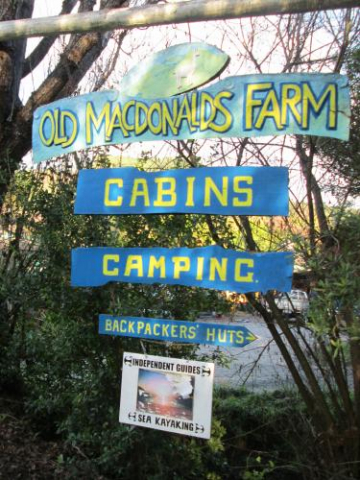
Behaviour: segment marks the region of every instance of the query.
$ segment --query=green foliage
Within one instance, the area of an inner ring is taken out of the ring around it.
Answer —
[[[306,423],[306,415],[304,406],[297,395],[293,392],[279,392],[256,394],[241,390],[234,390],[219,389],[216,394],[214,400],[214,408],[216,417],[226,429],[226,433],[222,440],[229,465],[229,478],[237,478],[258,479],[263,478],[280,480],[290,478],[303,478],[302,465],[310,465],[313,460],[311,452],[311,436]],[[306,437],[309,446],[302,451],[297,447],[305,442]]]
[[[119,424],[118,419],[122,354],[125,350],[140,352],[143,345],[136,339],[102,337],[97,333],[98,313],[158,316],[167,316],[177,319],[196,318],[200,311],[223,310],[229,309],[225,298],[215,292],[178,286],[110,284],[99,289],[70,288],[70,251],[74,247],[107,245],[118,246],[196,246],[211,240],[202,237],[205,218],[180,216],[146,216],[108,218],[101,216],[76,216],[72,213],[77,178],[69,167],[60,168],[43,171],[19,171],[9,191],[6,214],[1,223],[3,236],[6,240],[0,261],[0,302],[0,330],[1,334],[0,381],[2,390],[22,392],[26,411],[41,434],[48,438],[58,436],[66,441],[69,450],[58,461],[68,465],[75,478],[91,478],[99,474],[115,478],[197,478],[213,474],[206,464],[206,458],[221,450],[222,427],[215,422],[213,440],[204,448],[203,442],[141,429],[134,430]],[[169,355],[169,346],[154,342],[143,342],[149,354]],[[192,355],[193,347],[176,346],[176,357]]]
[[[168,316],[174,318],[196,318],[200,311],[227,311],[231,306],[224,297],[216,292],[179,286],[110,284],[99,289],[70,288],[70,250],[78,246],[118,245],[123,246],[183,245],[194,246],[209,244],[211,238],[206,218],[202,216],[145,216],[108,218],[100,216],[76,216],[72,214],[76,179],[69,167],[59,171],[18,172],[9,194],[8,213],[2,223],[3,232],[8,232],[8,240],[1,262],[3,274],[0,278],[2,350],[0,362],[2,388],[21,388],[27,413],[42,436],[63,438],[68,447],[59,460],[59,465],[66,466],[72,478],[93,478],[104,475],[108,478],[184,479],[203,478],[214,480],[249,475],[262,469],[252,467],[252,452],[269,445],[263,462],[279,461],[278,451],[285,449],[282,437],[276,434],[272,421],[284,423],[285,408],[279,409],[270,398],[224,393],[215,394],[214,415],[211,441],[205,441],[140,428],[134,429],[118,424],[118,408],[120,389],[122,351],[143,351],[138,339],[104,337],[97,334],[97,317],[99,313],[157,316]],[[142,342],[148,353],[192,357],[193,347],[172,346],[150,342]],[[228,230],[227,220],[215,219],[215,229],[225,235]],[[216,351],[213,360],[223,364],[226,359]],[[268,466],[263,469],[267,476],[270,471]],[[240,447],[246,438],[247,448]]]
[[[177,286],[112,284],[92,289],[70,287],[70,249],[80,246],[198,246],[213,243],[210,228],[215,230],[226,246],[242,246],[243,237],[234,235],[236,225],[229,219],[200,216],[162,215],[112,217],[72,215],[76,178],[72,170],[65,165],[63,169],[32,172],[19,171],[9,192],[6,215],[1,220],[4,244],[0,261],[0,347],[0,388],[22,393],[27,414],[43,437],[63,439],[68,446],[58,464],[66,465],[73,478],[113,478],[180,479],[205,478],[212,480],[223,478],[272,479],[305,478],[308,471],[318,472],[315,459],[316,449],[303,406],[296,396],[284,393],[256,395],[241,391],[215,392],[212,437],[208,442],[140,428],[133,429],[119,424],[118,419],[122,353],[126,351],[140,352],[189,358],[195,354],[193,347],[102,336],[97,333],[98,313],[171,317],[175,319],[195,319],[201,311],[227,312],[231,306],[224,296],[214,291]],[[359,251],[360,225],[358,215],[341,212],[333,220],[337,243],[336,251],[320,251],[308,265],[316,274],[318,295],[312,306],[312,325],[318,334],[330,337],[329,348],[334,356],[344,351],[341,337],[333,332],[345,322],[352,339],[358,336]],[[256,241],[264,250],[291,242],[299,256],[308,249],[303,220],[293,223],[293,230],[288,232],[282,223],[269,225],[260,219],[254,219]],[[211,359],[225,365],[227,358],[218,349]],[[300,451],[298,446],[307,442],[308,448]],[[100,157],[99,166],[107,163]]]
[[[331,182],[329,187],[333,194],[336,194],[339,187],[338,177],[342,178],[344,181],[340,190],[346,190],[352,195],[357,196],[360,192],[360,152],[359,148],[360,140],[360,49],[356,48],[347,54],[346,71],[349,78],[351,87],[351,121],[350,138],[348,142],[334,139],[322,139],[319,143],[319,152],[324,158],[326,165],[331,169],[330,174]]]
[[[246,470],[243,476],[244,480],[261,480],[265,478],[266,478],[267,474],[272,473],[270,472],[274,471],[275,466],[274,462],[270,460],[263,468],[262,464],[262,460],[261,456],[257,456],[259,457],[256,457],[256,463],[258,463],[260,469]]]
[[[337,225],[336,236],[336,245],[332,252],[321,252],[311,260],[311,265],[318,278],[317,284],[314,290],[316,294],[311,303],[310,316],[312,320],[313,329],[319,334],[328,334],[333,340],[340,330],[345,330],[352,339],[360,336],[360,279],[359,258],[360,236],[360,219],[357,212],[346,211],[348,212],[335,212],[333,222]]]

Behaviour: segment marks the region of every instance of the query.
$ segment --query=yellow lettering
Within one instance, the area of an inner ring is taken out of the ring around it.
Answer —
[[[254,260],[252,259],[237,259],[235,262],[235,281],[240,282],[253,282],[253,277],[254,273],[253,272],[249,272],[245,275],[242,274],[242,266],[246,266],[250,269],[254,269]]]
[[[165,267],[166,265],[165,260],[165,256],[161,256],[157,259],[156,257],[151,255],[149,259],[148,277],[153,279],[154,275],[154,270],[156,269],[160,269],[160,278],[164,278],[166,277],[165,272]]]
[[[102,109],[98,117],[96,117],[93,106],[92,102],[87,102],[86,107],[86,143],[90,145],[93,141],[93,125],[97,133],[105,121],[105,128],[109,124],[110,116],[110,103],[106,103]]]
[[[187,327],[184,325],[180,325],[179,332],[180,339],[181,338],[187,338],[186,331],[187,333]]]
[[[139,277],[143,277],[143,259],[141,255],[129,255],[126,261],[126,265],[124,275],[125,277],[131,276],[132,269],[137,271],[137,276]]]
[[[123,105],[122,116],[122,123],[124,127],[127,131],[133,131],[135,128],[135,126],[128,123],[127,115],[130,108],[135,106],[135,100],[131,100],[127,102],[126,102],[124,106]]]
[[[186,178],[187,184],[187,197],[186,201],[185,206],[189,207],[193,207],[194,205],[194,185],[195,177],[188,177]]]
[[[183,99],[179,109],[179,111],[175,122],[176,128],[180,127],[183,120],[187,121],[190,132],[192,132],[196,131],[196,128],[192,126],[191,120],[192,118],[191,107],[190,109],[189,101],[187,96],[186,95]]]
[[[228,330],[228,335],[230,338],[229,342],[230,341],[232,344],[234,340],[233,338],[235,333],[233,330],[232,330]]]
[[[178,104],[176,100],[173,100],[173,113],[171,112],[167,103],[163,101],[162,110],[162,133],[164,136],[168,135],[168,128],[169,126],[171,130],[174,135],[178,135],[178,129],[176,126],[175,119],[177,118]]]
[[[277,129],[282,129],[284,128],[281,124],[280,106],[277,98],[275,90],[270,90],[267,95],[261,109],[258,117],[255,123],[255,129],[262,129],[266,119],[271,118],[274,120]]]
[[[253,176],[235,176],[233,182],[233,187],[234,193],[242,194],[245,195],[245,199],[241,200],[238,198],[233,198],[233,206],[238,207],[251,206],[253,203],[253,193],[252,188],[241,188],[239,183],[243,182],[249,185],[253,184]]]
[[[286,84],[282,86],[281,103],[281,124],[285,127],[288,123],[288,108],[298,124],[301,125],[301,114],[296,107],[301,103],[302,95],[300,86],[296,84]],[[289,93],[293,93],[292,97]]]
[[[62,148],[65,148],[71,145],[74,141],[77,135],[78,131],[78,124],[76,116],[71,112],[69,111],[63,111],[61,117],[61,134],[66,137],[66,129],[65,128],[66,118],[67,118],[71,121],[72,125],[72,134],[68,137],[67,141],[65,137],[65,140],[63,144],[62,143]]]
[[[272,84],[268,82],[268,83],[253,84],[247,85],[246,91],[245,110],[245,129],[249,130],[253,128],[254,110],[257,107],[261,106],[264,100],[254,98],[254,95],[257,91],[268,90],[272,87]]]
[[[59,109],[55,109],[54,114],[50,111],[46,111],[42,117],[40,123],[39,128],[39,132],[40,138],[43,144],[47,146],[53,145],[60,145],[64,148],[72,144],[76,137],[78,132],[78,125],[76,117],[72,112],[68,111],[62,111]],[[47,119],[50,121],[51,128],[51,132],[49,138],[45,138],[44,133],[44,125]],[[66,135],[66,121],[67,117],[71,123],[71,134],[68,138]]]
[[[190,258],[188,257],[172,257],[172,260],[174,264],[174,279],[179,279],[182,272],[185,272],[190,270]]]
[[[211,328],[207,328],[206,333],[206,340],[208,341],[212,340],[210,341],[215,341],[216,336],[215,335],[215,328],[209,329]]]
[[[142,134],[148,127],[147,120],[147,114],[148,108],[146,104],[142,102],[137,101],[136,103],[135,110],[135,134],[138,135]],[[141,125],[141,112],[143,112],[143,115],[144,121]]]
[[[54,118],[52,112],[48,109],[43,115],[40,122],[39,129],[39,134],[42,144],[46,146],[50,146],[53,144],[55,136],[56,128]],[[44,125],[47,119],[48,120],[49,120],[51,125],[51,129],[50,134],[48,138],[45,137],[44,132]]]
[[[209,280],[211,281],[215,281],[215,274],[217,273],[220,280],[222,281],[226,281],[227,266],[228,260],[229,259],[225,258],[221,259],[221,265],[217,258],[210,258],[210,267]]]
[[[221,133],[225,132],[229,130],[231,126],[233,121],[231,112],[222,104],[221,99],[224,98],[230,99],[233,97],[233,93],[224,91],[217,94],[214,99],[214,107],[224,116],[224,120],[223,124],[219,125],[212,121],[209,124],[209,128],[216,132]]]
[[[194,326],[190,326],[188,330],[188,338],[190,339],[194,339],[196,336],[196,327]]]
[[[224,343],[227,341],[227,334],[226,330],[223,330],[219,329],[218,332],[218,341]]]
[[[241,344],[244,343],[244,339],[243,334],[241,331],[237,331],[236,334],[236,336],[237,338],[235,343]]]
[[[126,329],[127,323],[128,322],[124,319],[122,319],[120,323],[120,332],[122,333],[126,333],[127,331],[127,327]]]
[[[104,204],[106,206],[121,206],[122,204],[123,199],[121,195],[118,195],[116,199],[111,199],[110,196],[111,185],[115,185],[119,188],[123,188],[123,179],[119,178],[120,179],[113,178],[115,179],[107,179],[105,183],[105,187]]]
[[[131,195],[130,206],[132,207],[136,206],[138,196],[139,197],[143,197],[144,206],[148,207],[149,205],[150,207],[150,201],[148,187],[146,179],[140,179],[135,179],[134,182]]]
[[[161,105],[159,102],[154,102],[149,109],[147,115],[148,125],[151,132],[152,133],[156,135],[160,133],[161,133],[162,129],[161,118],[162,118]],[[158,123],[156,126],[153,120],[153,114],[157,112]]]
[[[205,92],[201,92],[200,95],[201,100],[200,105],[200,130],[203,131],[209,128],[209,125],[212,123],[216,116],[216,109],[213,103],[213,99],[211,95]],[[209,115],[207,119],[207,114]]]
[[[111,141],[113,134],[114,129],[116,128],[120,128],[125,138],[129,136],[129,133],[127,131],[124,127],[122,121],[122,114],[121,110],[120,105],[121,104],[117,103],[112,113],[110,121],[107,123],[106,128],[106,135],[105,137],[106,141]]]
[[[65,142],[66,141],[66,137],[64,135],[63,137],[59,136],[59,130],[58,126],[60,125],[60,118],[62,117],[61,112],[59,109],[55,109],[54,114],[55,125],[57,126],[55,133],[54,143],[55,145],[59,145]],[[61,127],[60,130],[62,130]],[[59,115],[60,113],[60,117]]]
[[[221,193],[211,177],[205,177],[204,206],[211,206],[211,192],[213,192],[222,206],[227,206],[228,190],[228,177],[224,176],[222,179],[222,189]]]
[[[204,261],[204,257],[198,257],[197,260],[197,269],[196,280],[203,280]]]
[[[105,254],[103,258],[103,275],[110,276],[118,276],[119,274],[119,269],[117,268],[112,268],[110,271],[109,266],[109,262],[119,263],[120,257],[119,255],[115,254]]]
[[[112,320],[110,319],[106,319],[105,322],[105,331],[111,331],[112,329]]]
[[[197,119],[197,103],[198,93],[196,92],[192,92],[191,95],[191,124],[195,127],[196,127],[200,126],[200,122]]]
[[[327,113],[328,117],[328,128],[336,128],[337,104],[337,92],[336,85],[332,84],[328,85],[321,95],[320,99],[316,99],[310,86],[306,82],[303,86],[303,102],[302,106],[303,128],[308,129],[310,120],[310,110],[313,110],[316,115],[320,114],[326,103],[328,103]]]
[[[176,205],[177,196],[175,191],[176,187],[176,179],[172,177],[161,177],[155,178],[155,182],[157,185],[157,198],[154,202],[154,206],[158,206],[169,207]],[[166,196],[171,197],[167,200],[163,199]],[[166,184],[168,184],[168,188],[164,188]]]

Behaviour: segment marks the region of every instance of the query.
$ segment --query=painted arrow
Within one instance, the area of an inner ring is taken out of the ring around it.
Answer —
[[[210,376],[211,372],[210,368],[204,367],[202,367],[202,376]]]
[[[196,424],[196,428],[195,433],[203,433],[205,429],[202,425]]]
[[[245,338],[248,342],[252,342],[258,339],[258,337],[253,334],[253,333],[248,330],[248,333],[246,337]]]
[[[124,360],[124,364],[128,366],[131,366],[132,364],[132,357],[126,357]]]

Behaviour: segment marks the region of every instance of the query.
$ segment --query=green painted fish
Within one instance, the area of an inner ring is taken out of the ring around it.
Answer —
[[[149,98],[167,97],[183,93],[194,89],[206,83],[221,73],[225,68],[229,61],[229,56],[221,50],[214,46],[203,43],[187,43],[173,46],[155,53],[131,69],[128,74],[124,76],[120,83],[120,93],[127,96],[136,97]]]

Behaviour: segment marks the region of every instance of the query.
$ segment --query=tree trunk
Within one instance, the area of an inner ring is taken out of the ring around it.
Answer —
[[[19,99],[19,93],[20,81],[23,75],[23,65],[27,74],[30,62],[36,65],[47,53],[53,42],[42,43],[41,47],[27,59],[25,58],[26,40],[9,41],[0,43],[0,100],[1,104],[0,119],[0,212],[10,182],[14,173],[19,166],[23,157],[31,148],[31,133],[32,119],[34,110],[40,106],[73,93],[79,82],[102,52],[108,43],[108,36],[97,33],[89,33],[71,37],[57,65],[36,91],[33,92],[26,104],[22,105]],[[10,19],[29,18],[32,14],[34,0],[3,0],[2,16],[0,20],[5,21]],[[127,2],[123,0],[109,0],[102,5],[107,8],[119,7]],[[63,11],[69,11],[76,2],[69,0],[63,4]],[[93,8],[95,2],[81,1],[81,9]]]

